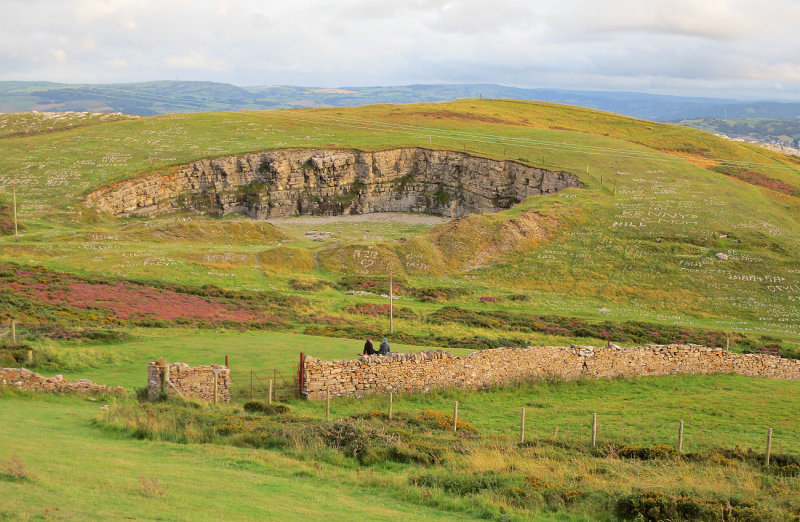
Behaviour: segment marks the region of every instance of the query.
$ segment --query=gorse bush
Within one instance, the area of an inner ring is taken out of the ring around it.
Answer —
[[[732,497],[724,498],[708,498],[685,495],[677,496],[655,491],[642,491],[619,497],[616,506],[616,512],[621,518],[635,520],[660,521],[693,520],[715,522],[733,521],[752,522],[768,520],[778,520],[777,515],[752,502],[744,501]]]

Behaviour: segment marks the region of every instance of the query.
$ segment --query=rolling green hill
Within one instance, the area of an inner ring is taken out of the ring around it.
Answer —
[[[20,241],[4,235],[0,259],[93,277],[215,286],[235,291],[276,290],[314,298],[314,304],[331,317],[325,331],[339,336],[385,326],[384,319],[345,311],[357,298],[343,293],[363,283],[345,280],[356,271],[366,278],[387,276],[379,267],[394,266],[416,317],[426,318],[444,303],[466,309],[494,309],[514,314],[572,316],[594,323],[636,321],[681,328],[740,332],[758,346],[763,335],[797,340],[800,278],[796,263],[800,245],[797,223],[800,162],[782,155],[687,128],[644,121],[567,106],[505,100],[464,100],[452,103],[290,111],[186,114],[95,122],[74,128],[46,129],[34,120],[19,121],[13,114],[1,117],[9,133],[0,140],[0,183],[18,186],[20,220],[27,228]],[[282,220],[259,231],[243,229],[242,217],[213,218],[181,213],[154,218],[113,219],[83,205],[85,195],[98,187],[149,172],[171,172],[175,166],[192,160],[276,148],[305,148],[378,150],[404,146],[446,149],[575,173],[586,186],[528,200],[498,215],[477,215],[439,226],[415,222],[361,222]],[[419,344],[426,335],[451,339],[477,335],[526,342],[543,333],[487,329],[457,321],[438,324],[400,320]],[[366,270],[352,264],[355,250],[376,249],[383,261]],[[543,226],[547,232],[523,243],[507,227]],[[435,294],[437,288],[452,289],[437,303],[414,297]],[[308,231],[335,232],[333,239],[313,241]],[[286,320],[302,329],[305,318],[292,316]],[[634,343],[635,335],[617,340]],[[362,301],[381,302],[367,294]]]
[[[175,114],[136,118],[77,114],[0,114],[0,367],[26,365],[48,376],[58,373],[135,390],[144,383],[146,362],[161,357],[193,364],[230,363],[232,371],[291,376],[300,352],[327,359],[355,357],[364,337],[388,335],[388,269],[392,269],[395,352],[442,346],[456,354],[497,346],[689,342],[755,352],[764,349],[800,357],[800,161],[762,148],[719,138],[702,131],[568,106],[507,100],[466,99],[448,103],[256,112]],[[0,500],[0,519],[135,517],[185,519],[208,513],[220,519],[378,519],[615,520],[622,519],[787,520],[798,513],[797,383],[737,376],[702,376],[525,383],[487,390],[394,395],[394,419],[386,419],[386,396],[334,399],[328,422],[324,403],[289,398],[281,409],[242,404],[252,396],[228,405],[138,401],[135,397],[78,398],[0,390],[0,411],[24,422],[0,423]],[[575,174],[583,185],[527,199],[505,211],[454,218],[406,213],[336,217],[302,216],[258,222],[238,213],[219,218],[182,209],[153,217],[111,217],[86,204],[89,192],[139,177],[172,176],[190,162],[272,149],[383,150],[404,147],[446,150]],[[16,186],[21,235],[12,235],[11,185]],[[774,429],[773,464],[764,467],[765,429]],[[687,423],[683,456],[674,449],[679,422]],[[521,407],[528,410],[526,442],[518,444]],[[599,415],[598,446],[588,444],[593,412]],[[460,401],[459,432],[451,430],[453,401]],[[16,321],[17,344],[10,341],[10,320]]]

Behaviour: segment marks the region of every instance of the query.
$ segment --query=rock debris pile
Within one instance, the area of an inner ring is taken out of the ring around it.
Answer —
[[[44,392],[68,392],[86,394],[122,394],[125,390],[119,386],[112,387],[96,384],[86,378],[76,381],[65,381],[61,375],[48,378],[24,368],[0,368],[0,386],[14,387],[25,391]]]

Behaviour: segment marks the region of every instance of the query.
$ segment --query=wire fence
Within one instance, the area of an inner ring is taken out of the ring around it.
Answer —
[[[290,400],[298,397],[297,375],[291,371],[273,369],[269,370],[243,370],[230,372],[230,387],[231,401],[238,402],[257,400],[265,402]]]
[[[446,393],[445,397],[425,396],[418,394],[394,393],[390,395],[376,394],[360,398],[342,397],[309,401],[307,413],[314,417],[328,419],[370,417],[390,418],[395,415],[416,417],[434,409],[447,417],[449,426],[453,426],[454,412],[459,424],[463,421],[480,433],[525,441],[544,441],[587,448],[614,446],[669,446],[684,454],[723,448],[749,450],[762,454],[769,452],[796,455],[800,446],[800,431],[785,419],[745,419],[720,411],[718,420],[693,416],[691,411],[677,412],[666,410],[663,415],[650,416],[628,411],[614,411],[601,408],[594,415],[591,409],[571,408],[558,414],[528,406],[522,414],[523,405],[487,403],[459,393]]]

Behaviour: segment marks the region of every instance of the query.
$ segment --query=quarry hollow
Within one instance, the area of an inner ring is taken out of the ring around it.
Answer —
[[[487,159],[457,152],[416,148],[399,148],[380,151],[290,149],[264,151],[196,161],[173,168],[167,173],[147,174],[95,190],[85,198],[88,205],[115,216],[155,216],[181,209],[218,216],[239,213],[258,220],[302,215],[331,216],[385,212],[416,212],[458,217],[473,213],[498,212],[509,208],[531,196],[555,193],[566,188],[583,186],[575,174],[532,167],[515,161]]]

